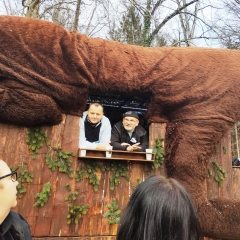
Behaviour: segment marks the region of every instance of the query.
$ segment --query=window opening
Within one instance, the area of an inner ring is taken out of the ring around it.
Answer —
[[[123,118],[123,114],[128,111],[136,111],[139,116],[139,124],[145,128],[149,133],[149,126],[145,117],[147,110],[147,105],[150,97],[139,97],[136,93],[136,96],[131,96],[113,93],[104,93],[104,94],[92,92],[88,97],[85,110],[89,109],[88,108],[90,103],[95,102],[101,103],[104,107],[104,115],[109,118],[110,122],[112,126]],[[113,155],[115,160],[123,160],[142,161],[146,161],[146,152],[131,152],[119,151],[119,152],[115,150]],[[91,150],[91,149],[86,152],[86,156],[79,155],[80,158],[105,158],[105,151],[98,150],[97,156],[95,150]],[[155,155],[156,154],[152,153],[152,160],[147,161],[155,161]],[[111,159],[113,158],[108,158]]]
[[[147,112],[147,107],[148,99],[144,98],[141,98],[137,96],[129,96],[118,94],[112,94],[108,93],[104,94],[96,93],[91,93],[88,98],[87,101],[86,109],[88,109],[90,103],[94,102],[98,102],[104,105],[104,115],[109,118],[110,121],[112,126],[119,121],[123,120],[122,119],[123,114],[128,111],[134,111],[138,112],[140,125],[141,125],[148,131],[149,127],[145,118],[146,110]]]

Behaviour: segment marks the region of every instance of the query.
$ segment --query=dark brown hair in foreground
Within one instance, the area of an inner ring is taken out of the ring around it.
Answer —
[[[196,212],[190,197],[184,187],[177,181],[173,179],[166,179],[165,177],[158,175],[150,177],[138,185],[131,196],[128,204],[121,218],[118,229],[117,240],[164,240],[198,240],[203,239],[200,228]]]

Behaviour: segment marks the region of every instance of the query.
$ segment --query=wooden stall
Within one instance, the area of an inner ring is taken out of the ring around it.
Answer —
[[[117,224],[110,224],[107,217],[103,217],[105,213],[109,212],[108,204],[113,204],[114,199],[117,206],[117,210],[123,210],[127,203],[130,195],[139,182],[143,181],[147,177],[154,174],[161,174],[165,175],[164,164],[158,169],[152,169],[152,162],[123,160],[114,162],[112,166],[108,165],[113,161],[105,158],[79,158],[78,154],[79,124],[79,118],[67,114],[61,124],[51,127],[42,127],[50,144],[43,143],[34,160],[26,140],[27,133],[30,129],[3,124],[0,124],[0,158],[4,160],[12,167],[20,166],[19,171],[25,166],[26,171],[33,174],[32,182],[29,183],[23,182],[27,192],[22,194],[22,198],[18,199],[18,205],[15,210],[24,216],[30,224],[33,239],[38,240],[42,239],[51,240],[55,239],[62,240],[114,240],[117,229]],[[229,133],[226,133],[216,150],[216,154],[212,156],[212,161],[216,162],[226,170],[227,176],[223,182],[223,186],[219,187],[217,182],[214,179],[214,174],[208,178],[205,183],[206,189],[206,197],[210,198],[217,196],[221,196],[229,198],[240,198],[240,192],[239,184],[240,174],[240,168],[232,168],[231,163],[231,146]],[[57,152],[73,152],[76,156],[69,155],[73,175],[72,179],[68,174],[61,172],[57,169],[52,171],[46,163],[46,155],[54,158]],[[67,224],[69,211],[71,206],[85,206],[89,205],[88,211],[80,218],[78,223]],[[165,124],[153,124],[150,125],[149,131],[150,147],[154,147],[156,138],[162,138],[165,134]],[[36,194],[41,192],[46,183],[50,183],[51,187],[50,196],[45,205],[33,207],[37,200]],[[111,186],[111,180],[117,168],[126,169],[126,173],[129,178],[120,176],[118,185]],[[90,184],[92,178],[90,173],[94,173],[94,175],[98,180],[98,184]],[[77,192],[76,199],[71,199],[69,194]],[[82,179],[75,179],[80,171]],[[209,170],[213,167],[209,165]]]

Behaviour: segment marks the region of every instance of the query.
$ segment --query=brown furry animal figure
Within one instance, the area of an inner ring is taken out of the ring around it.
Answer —
[[[69,33],[59,26],[45,21],[16,17],[1,16],[0,21],[0,122],[29,126],[41,124],[47,124],[52,125],[60,122],[62,113],[80,116],[84,108],[89,91],[93,90],[101,92],[115,92],[145,96],[152,96],[148,108],[148,122],[167,122],[166,145],[166,166],[168,176],[178,179],[189,191],[196,205],[200,218],[203,231],[206,236],[224,239],[240,239],[240,201],[220,198],[208,200],[203,197],[203,182],[206,175],[209,156],[215,143],[219,141],[225,131],[240,118],[240,51],[197,48],[148,48],[133,46],[106,40],[89,38],[76,32]]]

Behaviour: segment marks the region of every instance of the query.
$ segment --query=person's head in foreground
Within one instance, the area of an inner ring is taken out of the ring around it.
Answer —
[[[183,186],[177,181],[171,178],[168,179],[159,175],[154,175],[145,180],[144,182],[140,183],[134,191],[122,216],[119,225],[117,235],[117,240],[198,240],[203,239],[200,228],[199,222],[193,204],[189,195]]]
[[[0,240],[32,240],[31,232],[28,224],[24,218],[19,214],[10,209],[17,205],[17,188],[18,183],[17,178],[17,172],[12,172],[8,166],[4,161],[0,159]]]
[[[17,204],[17,190],[16,188],[18,184],[16,172],[12,172],[6,163],[2,160],[0,160],[0,224],[2,223],[9,213],[11,208],[15,207]]]

